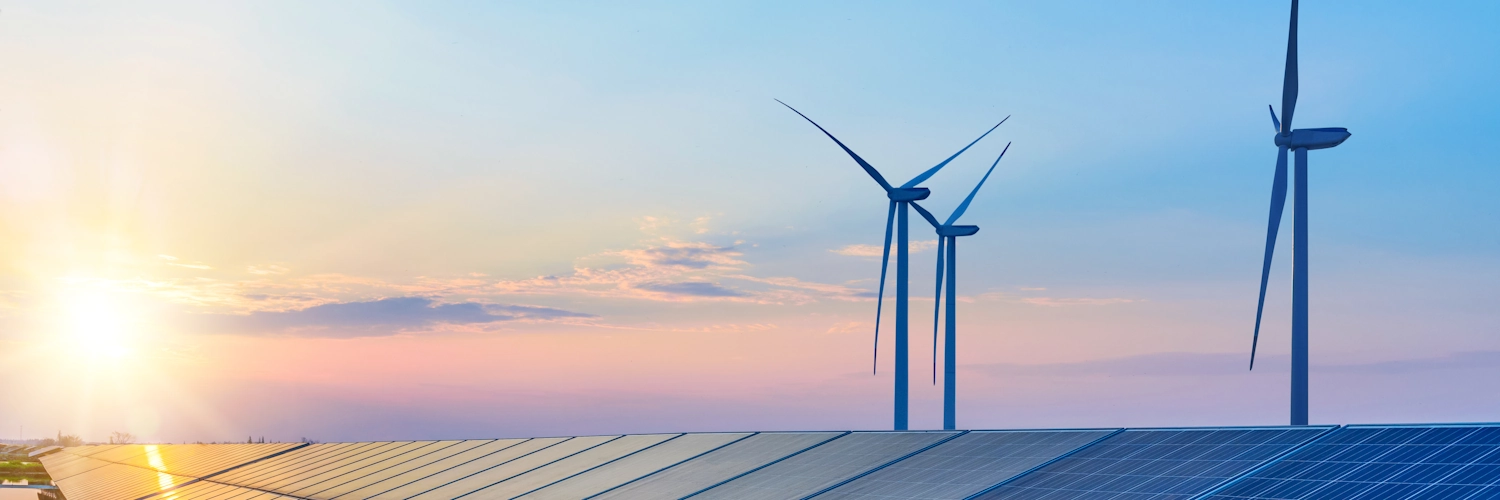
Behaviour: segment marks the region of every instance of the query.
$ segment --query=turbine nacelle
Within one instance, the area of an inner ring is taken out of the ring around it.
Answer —
[[[966,236],[975,234],[980,230],[979,226],[973,225],[945,225],[937,227],[936,231],[937,235],[941,237],[949,237]]]
[[[895,202],[906,202],[927,199],[930,195],[930,190],[927,188],[917,188],[895,187],[887,191],[889,199]]]
[[[1295,129],[1289,134],[1277,134],[1274,139],[1275,145],[1294,149],[1302,149],[1313,150],[1331,148],[1337,146],[1348,139],[1351,135],[1346,128],[1330,128]]]

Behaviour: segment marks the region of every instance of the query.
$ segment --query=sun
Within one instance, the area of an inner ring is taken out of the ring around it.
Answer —
[[[106,294],[97,292],[76,292],[61,298],[64,348],[72,352],[85,355],[91,358],[120,359],[132,353],[133,323],[131,316],[119,301]]]

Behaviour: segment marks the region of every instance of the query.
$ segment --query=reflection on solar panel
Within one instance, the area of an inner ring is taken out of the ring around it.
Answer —
[[[978,431],[970,432],[820,494],[816,499],[909,499],[956,500],[965,498],[1114,432],[1114,430],[1081,430],[1077,431]]]
[[[656,435],[629,435],[620,437],[513,477],[506,479],[463,496],[477,500],[496,499],[510,499],[647,448],[679,436],[675,434],[660,434]],[[476,477],[486,476],[482,474]]]
[[[1500,426],[1352,426],[1338,430],[1277,462],[1233,483],[1210,497],[1226,499],[1337,499],[1352,498],[1393,499],[1416,498],[1481,499],[1500,498]]]
[[[1126,430],[975,497],[990,499],[1155,498],[1166,499],[1187,499],[1205,492],[1228,479],[1235,477],[1326,432],[1330,427],[1289,427],[1285,428],[1247,428]]]
[[[410,497],[428,499],[450,499],[525,473],[537,468],[622,437],[620,436],[584,436],[566,439],[553,445],[504,463],[478,471]]]
[[[1500,424],[1455,425],[941,432],[844,432],[671,434],[491,440],[310,444],[154,445],[102,445],[62,448],[39,458],[69,500],[172,500],[525,498],[529,500],[594,499],[770,498],[967,500],[973,498],[1041,499],[1105,498],[1113,500],[1156,499],[1500,499]]]
[[[629,483],[591,498],[602,499],[631,499],[654,500],[683,497],[786,457],[845,434],[840,432],[812,432],[808,433],[760,433],[698,457]]]
[[[711,488],[692,497],[696,499],[773,498],[802,498],[952,437],[959,433],[948,431],[924,432],[854,432]]]
[[[684,435],[590,470],[524,495],[525,500],[535,499],[568,500],[586,498],[638,478],[682,462],[725,445],[749,437],[750,433],[704,433]]]

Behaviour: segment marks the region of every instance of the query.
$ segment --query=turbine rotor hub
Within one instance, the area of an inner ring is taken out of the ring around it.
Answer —
[[[902,202],[914,201],[926,199],[930,196],[930,190],[927,188],[902,188],[898,187],[888,191],[888,196],[891,201]]]
[[[979,230],[979,226],[973,225],[945,225],[937,228],[937,235],[942,237],[957,236],[966,236],[976,234]]]

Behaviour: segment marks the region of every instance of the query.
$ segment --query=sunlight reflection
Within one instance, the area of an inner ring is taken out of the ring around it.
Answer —
[[[146,445],[145,450],[148,463],[152,468],[158,470],[158,482],[161,490],[166,490],[171,488],[176,485],[171,475],[166,473],[167,468],[160,454],[158,446],[154,445]]]

